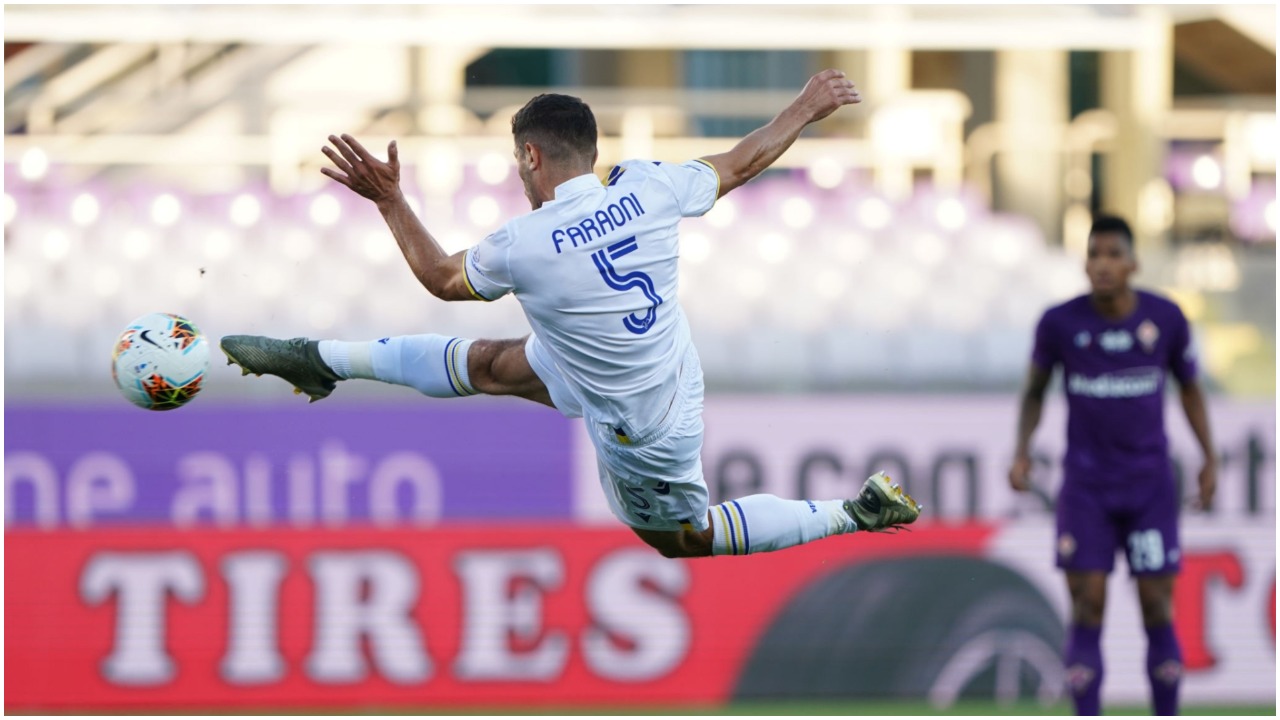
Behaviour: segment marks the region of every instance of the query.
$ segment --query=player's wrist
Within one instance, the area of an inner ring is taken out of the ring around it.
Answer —
[[[385,211],[403,205],[407,205],[404,195],[398,185],[394,189],[383,194],[373,200],[379,209]]]
[[[802,129],[816,120],[816,115],[812,109],[805,106],[804,102],[798,101],[784,109],[777,117],[776,120],[785,127]]]

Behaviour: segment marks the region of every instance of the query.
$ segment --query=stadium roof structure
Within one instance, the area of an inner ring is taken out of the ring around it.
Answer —
[[[5,42],[237,42],[261,44],[367,43],[467,47],[766,49],[862,49],[881,46],[944,50],[1040,48],[1120,50],[1154,43],[1152,18],[1168,13],[1181,20],[1219,18],[1274,51],[1274,23],[1258,16],[1266,6],[988,5],[510,5],[189,5],[5,6]]]
[[[456,5],[8,5],[4,10],[6,163],[18,163],[31,151],[43,153],[72,179],[154,168],[213,166],[267,171],[276,190],[297,190],[303,177],[316,174],[314,151],[297,143],[342,128],[379,141],[395,135],[412,157],[435,156],[441,140],[470,160],[506,146],[506,120],[533,89],[465,81],[468,66],[493,49],[618,50],[774,50],[850,52],[854,57],[834,61],[856,65],[870,55],[882,60],[850,69],[869,90],[868,114],[846,121],[839,151],[850,166],[867,167],[874,161],[869,132],[853,132],[868,117],[896,101],[928,115],[947,137],[956,136],[972,112],[970,100],[960,91],[911,89],[909,51],[1128,50],[1164,65],[1172,48],[1175,24],[1213,20],[1229,29],[1206,42],[1188,42],[1201,50],[1200,65],[1219,70],[1241,66],[1224,49],[1261,56],[1268,67],[1274,57],[1274,6],[1160,5],[537,5]],[[600,83],[578,79],[555,83],[590,101],[601,121],[602,155],[683,155],[717,148],[690,134],[690,118],[713,117],[760,120],[793,98],[793,87],[717,87],[694,83]],[[831,150],[823,137],[805,137],[782,162],[803,168]],[[215,173],[174,173],[171,179],[182,185],[214,181]],[[954,180],[964,159],[938,160]],[[1221,111],[1200,125],[1220,135]],[[1240,72],[1219,73],[1241,86]]]

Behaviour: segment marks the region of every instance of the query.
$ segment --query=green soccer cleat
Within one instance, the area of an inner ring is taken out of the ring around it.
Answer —
[[[919,516],[922,507],[912,498],[901,490],[899,484],[891,484],[890,479],[884,472],[878,472],[867,479],[860,494],[855,498],[845,501],[843,506],[845,511],[856,520],[859,530],[878,532],[894,529],[913,523]]]
[[[329,396],[340,379],[323,361],[318,350],[318,342],[301,337],[285,340],[275,339],[262,336],[234,335],[223,337],[219,345],[228,359],[228,364],[235,364],[241,367],[245,375],[252,373],[259,376],[265,374],[278,376],[293,385],[295,394],[307,393],[311,403]]]

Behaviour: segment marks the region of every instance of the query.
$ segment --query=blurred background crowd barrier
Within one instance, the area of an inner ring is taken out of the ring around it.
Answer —
[[[1004,481],[1035,321],[1046,307],[1085,291],[1084,244],[1092,213],[1119,212],[1134,224],[1140,270],[1134,282],[1176,299],[1194,325],[1220,458],[1220,503],[1211,514],[1187,516],[1175,618],[1187,657],[1186,702],[1266,704],[1275,700],[1275,357],[1276,119],[1275,6],[10,6],[5,7],[4,181],[6,709],[620,705],[801,698],[911,698],[945,708],[963,696],[1054,704],[1063,700],[1059,654],[1068,601],[1053,563],[1053,507],[1066,413],[1055,390],[1036,440],[1035,492],[1017,497]],[[199,399],[177,413],[143,413],[117,397],[108,367],[114,337],[134,317],[157,310],[189,316],[213,341],[227,333],[367,339],[422,331],[488,338],[529,332],[517,302],[442,304],[418,287],[374,207],[318,174],[326,135],[348,131],[378,153],[398,139],[406,194],[447,250],[462,250],[528,207],[512,162],[509,116],[535,93],[568,92],[588,101],[601,123],[599,174],[627,157],[680,161],[722,151],[786,105],[814,71],[843,68],[865,99],[810,129],[772,170],[682,226],[681,289],[709,385],[704,466],[713,501],[763,490],[787,497],[847,496],[870,473],[884,468],[929,508],[913,536],[832,541],[776,556],[673,563],[644,548],[609,516],[581,424],[512,400],[427,401],[406,389],[348,382],[326,403],[308,407],[280,380],[244,378],[216,360]],[[1126,574],[1113,575],[1107,630],[1106,702],[1145,703],[1141,625]],[[1175,400],[1166,409],[1176,472],[1189,500],[1200,456]],[[907,639],[884,631],[906,623],[931,628]]]

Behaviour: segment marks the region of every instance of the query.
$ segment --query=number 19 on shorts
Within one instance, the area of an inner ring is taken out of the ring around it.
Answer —
[[[1165,556],[1163,539],[1159,530],[1133,531],[1128,538],[1129,560],[1131,572],[1143,572],[1158,571],[1164,568],[1165,562]]]

